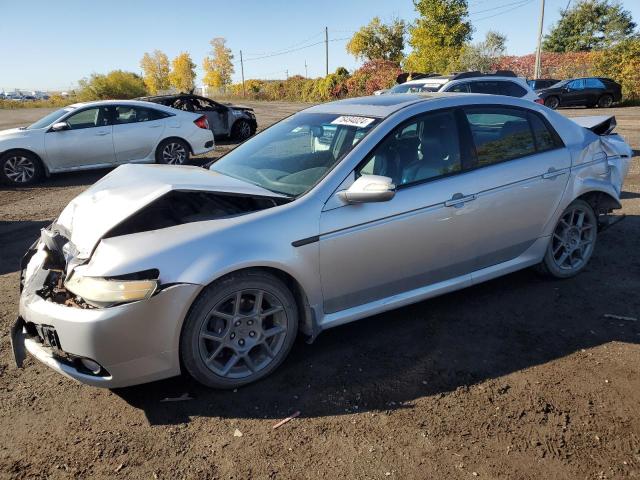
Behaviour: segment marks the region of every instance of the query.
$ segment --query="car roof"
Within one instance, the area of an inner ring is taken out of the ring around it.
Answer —
[[[488,98],[500,98],[501,96],[482,94],[476,94],[452,92],[419,92],[415,93],[405,93],[389,95],[376,95],[352,98],[325,103],[308,108],[303,112],[314,113],[325,113],[343,115],[365,116],[379,118],[385,118],[402,109],[412,105],[424,102],[441,102],[448,99],[458,99],[462,98],[468,103],[480,102],[485,103]],[[505,99],[517,101],[528,105],[533,102],[525,101],[511,97],[504,97],[495,103],[504,103]]]
[[[68,107],[77,108],[88,106],[105,106],[117,104],[118,105],[127,105],[145,107],[149,107],[150,106],[148,101],[140,100],[98,100],[100,101],[83,102],[72,104]]]

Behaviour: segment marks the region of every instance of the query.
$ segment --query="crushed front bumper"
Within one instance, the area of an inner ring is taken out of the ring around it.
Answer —
[[[166,378],[180,374],[179,349],[179,340],[182,323],[191,304],[200,290],[200,285],[178,284],[163,289],[149,299],[107,308],[84,309],[55,303],[44,299],[33,291],[23,290],[20,301],[19,316],[11,331],[11,340],[17,366],[21,365],[27,352],[41,362],[65,376],[90,385],[109,388],[122,387]],[[55,332],[60,341],[58,345],[48,346],[39,335],[33,333],[43,325]],[[100,373],[94,374],[82,368],[78,361],[83,358],[91,360],[103,367]]]

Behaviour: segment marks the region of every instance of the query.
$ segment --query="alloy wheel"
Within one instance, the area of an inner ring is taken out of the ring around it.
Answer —
[[[36,167],[32,159],[25,156],[17,155],[7,159],[4,164],[4,173],[8,179],[15,183],[28,183],[35,176]]]
[[[230,379],[239,379],[249,377],[266,368],[283,348],[288,326],[288,319],[283,303],[274,295],[261,289],[247,289],[232,293],[216,304],[202,323],[199,334],[199,353],[205,365],[215,374]]]
[[[581,205],[575,205],[564,212],[553,234],[551,246],[551,251],[554,263],[561,270],[569,272],[580,270],[589,259],[593,251],[595,238],[597,231],[597,225],[592,222],[592,217]]]
[[[162,150],[162,158],[164,163],[171,165],[179,165],[183,164],[186,160],[187,156],[187,152],[185,146],[180,143],[176,142],[171,142],[166,144]]]
[[[245,139],[249,137],[251,134],[251,126],[246,122],[241,122],[240,128],[239,131],[239,136],[241,139]]]

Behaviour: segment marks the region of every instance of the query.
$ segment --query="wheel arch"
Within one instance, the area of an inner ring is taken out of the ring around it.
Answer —
[[[317,323],[314,312],[309,303],[307,295],[302,285],[294,276],[282,269],[272,266],[266,266],[258,265],[235,269],[217,277],[204,286],[199,293],[193,300],[184,318],[187,319],[193,307],[201,296],[205,294],[207,287],[213,284],[221,281],[230,276],[241,273],[256,272],[262,272],[269,273],[283,282],[291,292],[294,297],[299,317],[299,331],[312,338],[316,336],[318,330]]]
[[[588,203],[591,207],[596,215],[596,216],[609,213],[613,210],[622,208],[620,201],[608,192],[601,190],[594,189],[583,193],[574,199],[573,201],[578,200],[582,200]]]
[[[154,155],[157,155],[158,149],[160,145],[169,140],[179,140],[187,144],[191,155],[194,155],[194,152],[193,147],[190,142],[186,139],[182,137],[176,135],[172,135],[161,139],[158,143],[155,148]]]
[[[34,156],[40,163],[44,169],[46,177],[50,175],[50,171],[48,166],[40,155],[34,151],[27,148],[10,148],[0,153],[0,158],[4,157],[6,154],[13,153],[26,153]]]

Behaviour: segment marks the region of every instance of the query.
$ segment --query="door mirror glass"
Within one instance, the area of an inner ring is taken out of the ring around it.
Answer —
[[[395,194],[395,186],[392,182],[392,178],[378,175],[363,175],[356,180],[348,189],[338,192],[339,199],[347,203],[357,203],[380,202],[391,200]]]
[[[51,130],[51,131],[55,132],[60,131],[69,130],[70,128],[69,124],[65,121],[61,122],[58,122],[52,125]]]

